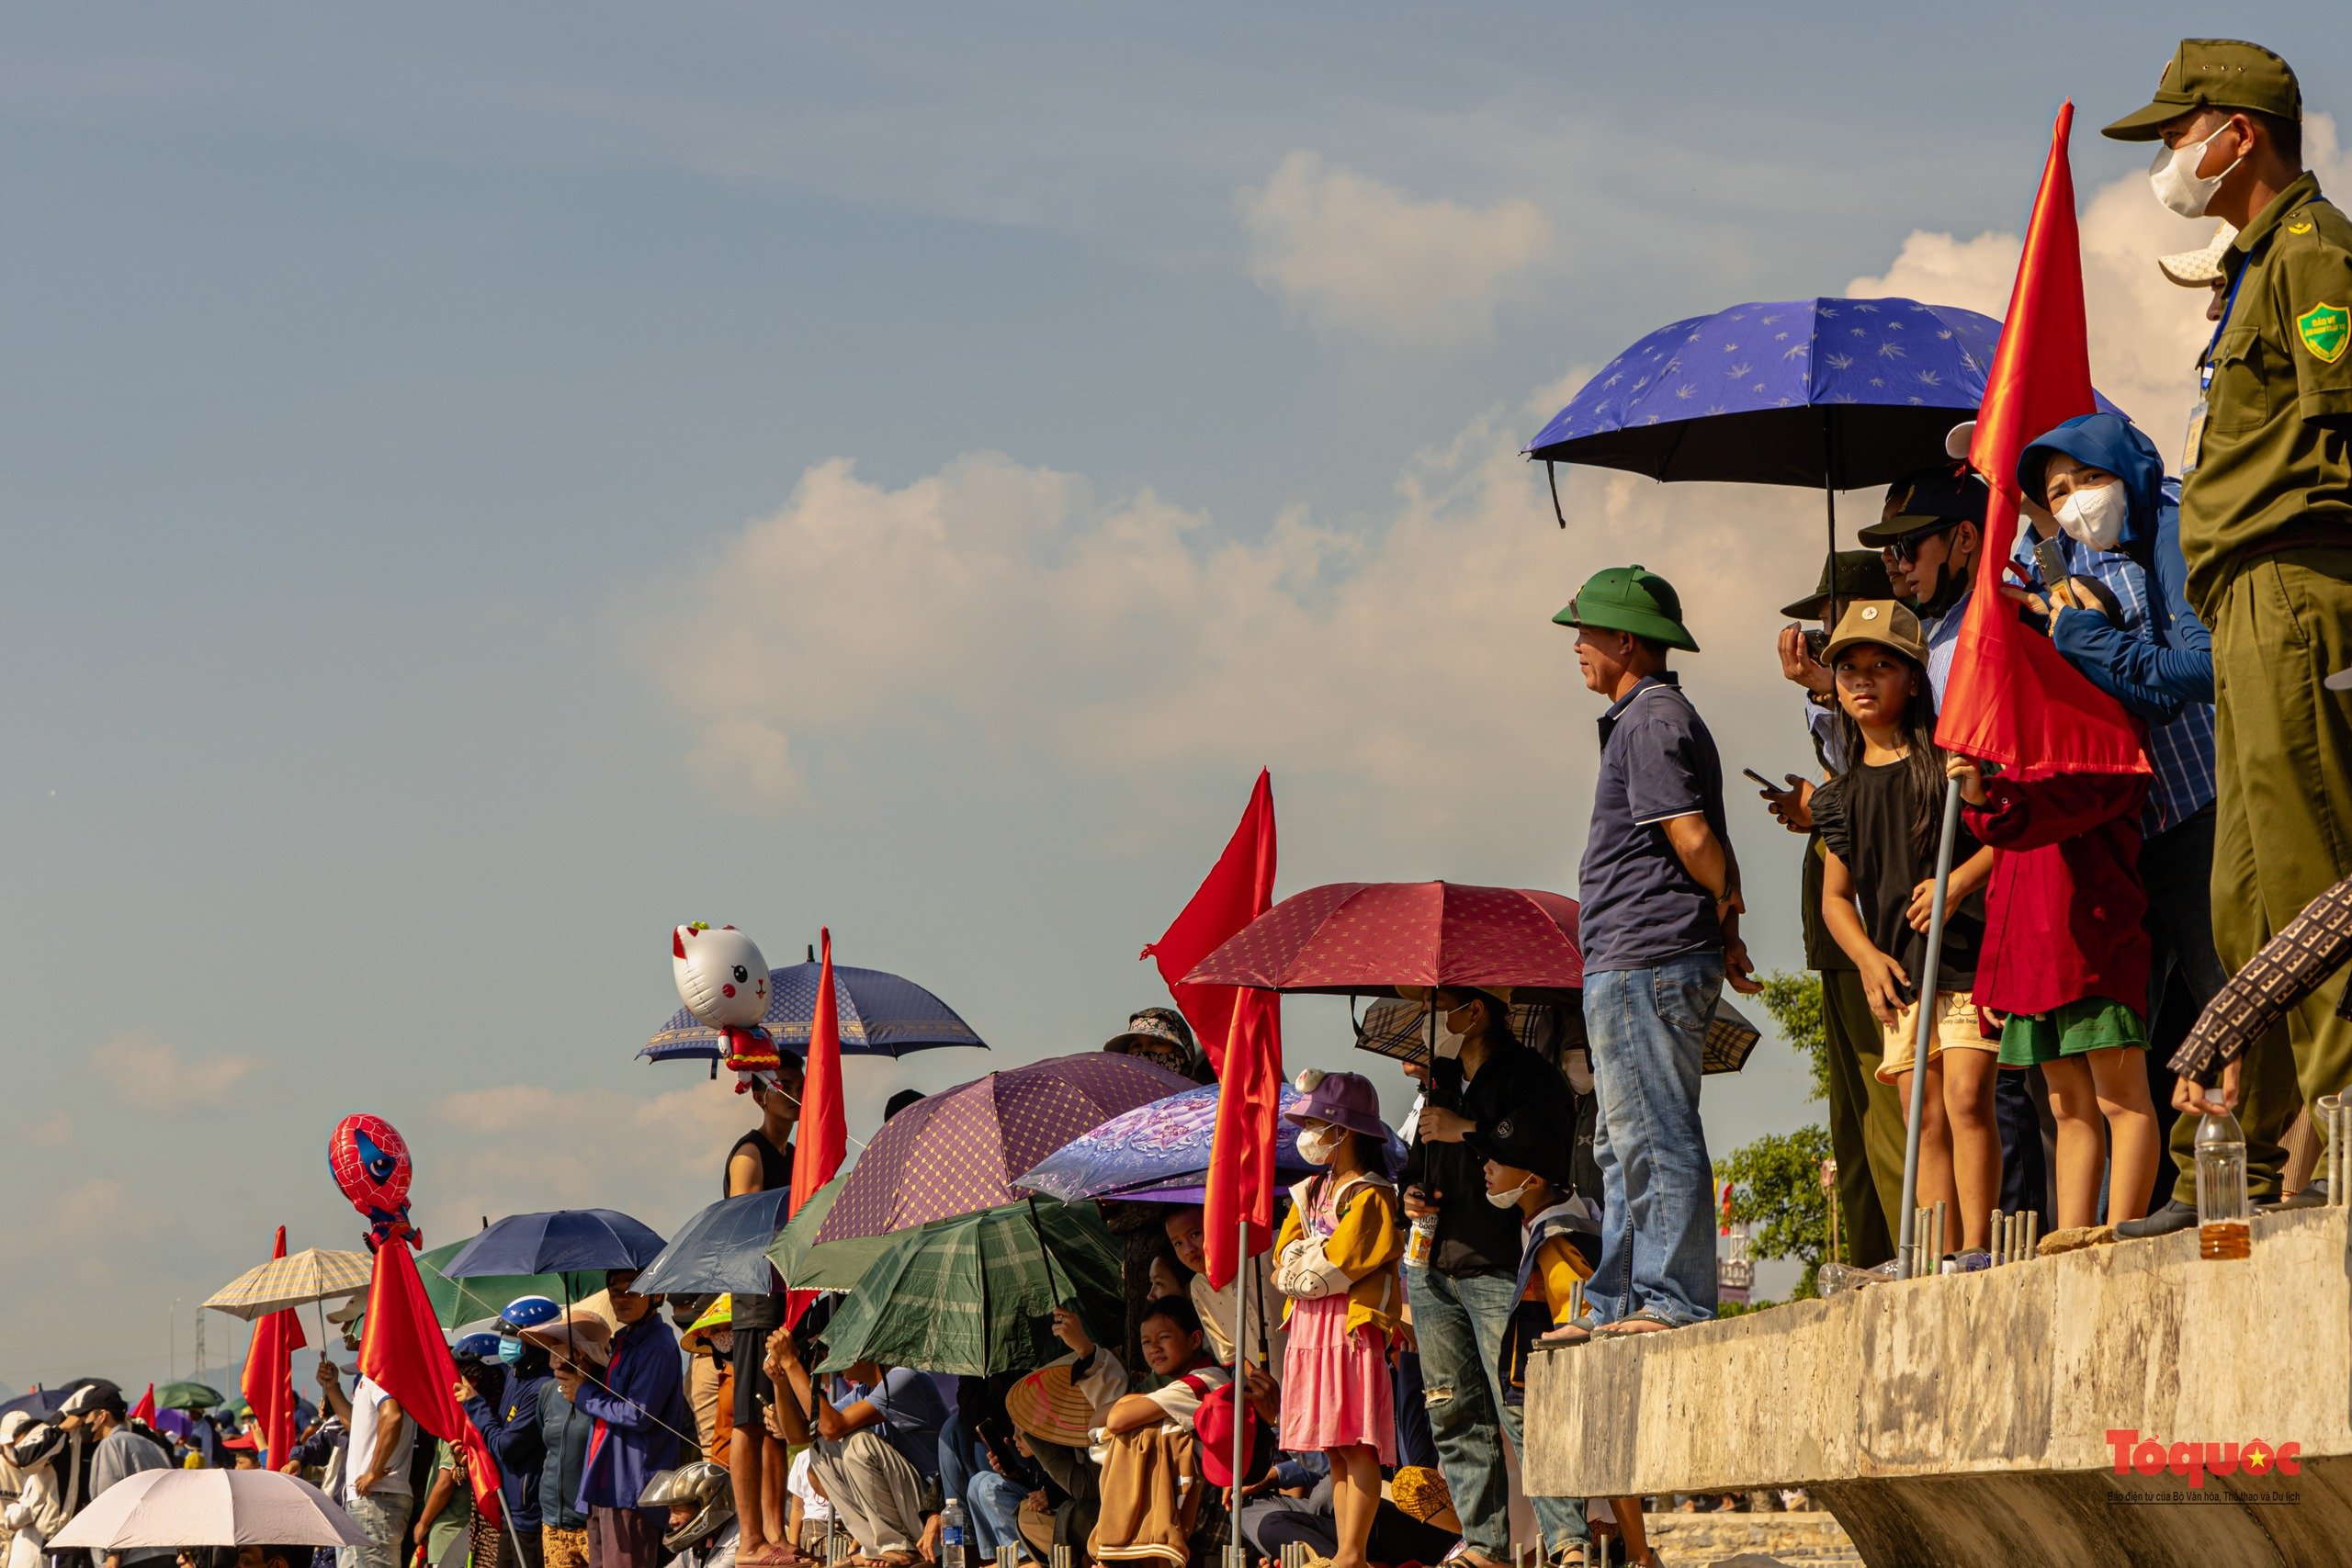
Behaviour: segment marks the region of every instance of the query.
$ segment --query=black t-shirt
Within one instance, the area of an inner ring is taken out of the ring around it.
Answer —
[[[1911,928],[1906,915],[1914,887],[1935,874],[1934,849],[1919,853],[1911,839],[1915,803],[1905,762],[1855,766],[1815,792],[1813,803],[1815,820],[1823,842],[1845,863],[1852,876],[1863,926],[1874,946],[1899,963],[1916,992],[1922,979],[1927,948],[1925,934]],[[1938,980],[1939,990],[1963,991],[1972,988],[1984,925],[1981,894],[1947,909],[1943,954]],[[1955,836],[1954,866],[1974,855],[1981,847],[1962,826]]]
[[[780,1148],[767,1137],[763,1128],[754,1128],[739,1138],[729,1150],[722,1170],[722,1197],[729,1196],[729,1173],[736,1155],[748,1149],[756,1154],[762,1166],[762,1192],[790,1188],[795,1145],[789,1141]],[[783,1324],[781,1297],[737,1294],[731,1306],[731,1324],[734,1328],[757,1331],[777,1328]]]
[[[1463,1087],[1453,1109],[1477,1124],[1460,1144],[1414,1141],[1401,1184],[1422,1186],[1439,1213],[1430,1267],[1450,1277],[1491,1273],[1516,1273],[1521,1255],[1521,1217],[1515,1209],[1498,1209],[1487,1200],[1483,1165],[1487,1156],[1484,1137],[1510,1117],[1534,1117],[1536,1125],[1555,1127],[1564,1146],[1575,1139],[1574,1096],[1560,1070],[1526,1047],[1514,1043],[1491,1046],[1476,1073]]]

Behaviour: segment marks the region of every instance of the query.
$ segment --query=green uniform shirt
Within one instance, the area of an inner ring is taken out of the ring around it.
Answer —
[[[2315,541],[2352,545],[2352,219],[2320,196],[2316,177],[2306,173],[2278,195],[2239,235],[2222,261],[2235,281],[2229,312],[2202,367],[2211,372],[2200,430],[2192,426],[2182,502],[2180,534],[2191,604],[2211,623],[2221,589],[2244,552],[2312,535]]]

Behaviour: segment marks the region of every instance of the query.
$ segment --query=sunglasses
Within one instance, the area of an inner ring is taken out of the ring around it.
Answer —
[[[1885,547],[1887,554],[1899,563],[1906,566],[1916,562],[1920,547],[1928,540],[1941,536],[1959,526],[1960,519],[1946,519],[1939,522],[1935,526],[1899,536],[1889,543]]]

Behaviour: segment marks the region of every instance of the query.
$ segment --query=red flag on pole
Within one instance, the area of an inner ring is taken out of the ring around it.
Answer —
[[[1249,1221],[1248,1253],[1253,1255],[1271,1246],[1273,1197],[1278,1185],[1274,1159],[1280,1092],[1283,1076],[1278,995],[1251,988],[1179,983],[1203,958],[1272,906],[1276,867],[1276,830],[1269,773],[1261,770],[1241,821],[1207,877],[1159,941],[1144,951],[1156,961],[1179,1007],[1206,1051],[1222,1082],[1211,1154],[1204,1224],[1205,1259],[1211,1286],[1221,1288],[1238,1273],[1240,1223]]]
[[[812,1016],[795,1148],[789,1213],[795,1213],[837,1173],[846,1155],[846,1134],[837,998],[829,927],[820,931],[821,954],[817,999]],[[818,1292],[787,1292],[786,1325],[796,1324]]]
[[[289,1458],[295,1438],[297,1401],[291,1380],[291,1354],[307,1344],[297,1313],[290,1308],[265,1315],[255,1325],[241,1378],[241,1390],[259,1427],[266,1468],[276,1469]],[[273,1259],[287,1257],[286,1228],[277,1226]]]
[[[2075,203],[2067,151],[2074,108],[2070,101],[2060,109],[2011,299],[1972,441],[1970,461],[1992,488],[1976,579],[1942,696],[1936,741],[1946,750],[1997,763],[2028,780],[2060,773],[2144,774],[2149,769],[2139,728],[2118,704],[2072,667],[2000,592],[2022,505],[2015,468],[2026,445],[2067,419],[2097,411],[2090,373]]]
[[[424,1432],[458,1444],[465,1457],[477,1510],[492,1523],[499,1519],[499,1472],[484,1439],[464,1412],[455,1394],[458,1372],[404,1238],[395,1237],[376,1248],[359,1359],[359,1371],[380,1386]]]
[[[130,1419],[153,1427],[157,1414],[155,1403],[155,1386],[150,1381],[143,1395],[129,1413]]]

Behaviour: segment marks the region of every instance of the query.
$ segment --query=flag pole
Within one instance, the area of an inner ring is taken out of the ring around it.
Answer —
[[[1930,1040],[1937,1025],[1936,989],[1939,977],[1941,945],[1946,919],[1947,899],[1962,802],[1960,780],[1948,779],[1939,838],[1926,956],[1919,979],[1917,1028],[1899,1219],[1898,1277],[1909,1279],[1924,1271],[1914,1256],[1917,1176]]]

